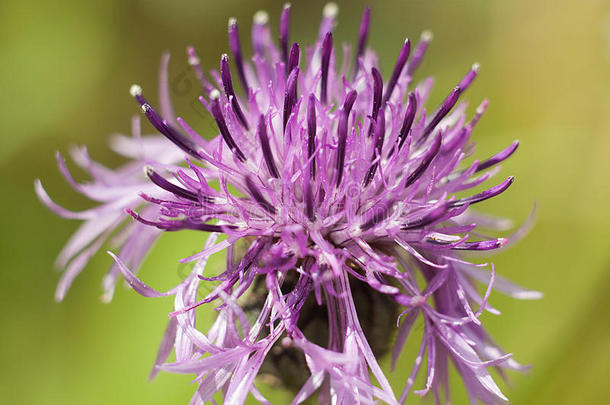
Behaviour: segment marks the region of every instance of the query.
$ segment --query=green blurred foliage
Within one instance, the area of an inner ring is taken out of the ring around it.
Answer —
[[[39,176],[60,204],[83,209],[88,203],[70,190],[54,168],[54,150],[67,151],[70,144],[87,144],[93,157],[113,167],[121,162],[106,146],[108,133],[129,131],[129,118],[139,110],[128,95],[129,84],[138,81],[151,94],[156,87],[156,72],[161,51],[172,51],[171,77],[176,108],[197,130],[209,131],[210,122],[192,103],[197,93],[192,77],[186,75],[184,46],[195,44],[207,68],[217,67],[220,53],[228,51],[225,22],[230,15],[240,19],[245,43],[252,13],[261,8],[268,9],[275,25],[282,3],[270,1],[144,0],[89,2],[69,0],[51,2],[4,0],[0,4],[0,89],[4,134],[0,157],[0,184],[4,229],[0,238],[1,259],[0,288],[3,309],[0,345],[5,366],[0,370],[0,402],[10,404],[78,404],[187,403],[194,387],[188,385],[192,377],[163,374],[149,384],[147,377],[172,301],[143,299],[131,291],[119,289],[112,304],[100,304],[100,280],[111,259],[102,253],[96,256],[60,305],[52,300],[59,273],[52,271],[54,258],[77,224],[56,218],[36,200],[31,182]],[[528,375],[510,374],[512,384],[503,387],[515,404],[604,404],[610,394],[610,249],[609,173],[610,163],[610,4],[604,0],[424,1],[390,0],[373,2],[373,25],[369,44],[379,52],[383,73],[388,74],[404,37],[417,38],[423,29],[432,29],[436,38],[419,73],[437,77],[433,100],[440,100],[476,60],[482,64],[481,74],[465,98],[471,100],[470,112],[484,96],[491,98],[491,107],[475,133],[479,156],[487,156],[516,139],[522,140],[519,152],[504,165],[503,174],[515,174],[517,181],[508,193],[480,208],[522,222],[536,201],[538,222],[529,236],[517,246],[494,259],[500,273],[525,286],[545,292],[545,299],[535,302],[517,302],[495,293],[490,302],[504,313],[501,317],[483,316],[496,339],[522,362],[534,364]],[[151,285],[162,290],[179,280],[186,270],[176,262],[204,243],[199,233],[165,234],[143,267],[142,276]],[[308,43],[316,34],[322,1],[295,1],[293,38]],[[341,1],[337,42],[354,40],[363,1]],[[409,358],[390,377],[397,388],[405,380]],[[286,394],[268,388],[262,390],[280,404],[287,400]],[[465,400],[456,382],[456,404]]]

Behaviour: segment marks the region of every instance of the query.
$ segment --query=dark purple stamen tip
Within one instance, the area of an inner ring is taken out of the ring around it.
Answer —
[[[162,134],[182,150],[188,154],[198,159],[202,159],[198,152],[199,148],[192,139],[191,139],[172,126],[158,114],[158,113],[148,102],[143,96],[141,87],[137,85],[133,85],[130,90],[131,95],[135,98],[140,105],[145,115],[151,124]]]
[[[221,78],[225,92],[226,96],[230,100],[233,111],[239,122],[247,131],[249,128],[246,118],[242,110],[234,91],[228,58],[227,54],[223,54],[221,58],[220,70],[221,74]]]
[[[424,56],[431,41],[433,36],[430,31],[424,31],[421,35],[420,41],[418,43],[414,52],[413,57],[407,67],[407,74],[411,77],[413,74],[419,66]]]
[[[346,96],[344,104],[343,109],[346,115],[349,115],[354,104],[357,96],[357,92],[355,90],[351,90]]]
[[[227,98],[235,94],[232,83],[232,79],[229,65],[228,56],[227,54],[223,54],[221,57],[220,69],[221,77],[223,85]]]
[[[243,58],[242,54],[241,45],[238,26],[236,18],[230,18],[228,26],[229,42],[232,53],[236,64],[238,75],[242,85],[244,91],[247,95],[249,87],[245,74]]]
[[[447,212],[448,204],[442,204],[442,205],[434,209],[423,216],[419,218],[412,220],[401,226],[401,230],[409,230],[423,227],[431,224],[441,219]]]
[[[283,120],[283,129],[285,134],[288,120],[295,104],[297,100],[297,92],[298,78],[300,70],[298,67],[295,67],[288,77],[286,84],[285,95],[284,99]]]
[[[299,44],[295,42],[292,46],[289,53],[288,59],[287,68],[286,72],[288,73],[292,72],[294,68],[298,66],[299,62],[300,54],[300,49]]]
[[[208,232],[213,233],[226,233],[226,230],[234,230],[238,228],[233,225],[217,225],[201,223],[184,221],[179,221],[182,228],[180,229],[188,229],[192,230]],[[166,229],[169,230],[175,230],[173,229]]]
[[[460,207],[467,204],[472,204],[480,202],[496,196],[504,192],[513,182],[515,177],[510,176],[503,182],[489,189],[475,195],[450,202],[450,207]]]
[[[310,170],[311,178],[314,179],[316,174],[315,157],[312,157],[315,151],[316,124],[315,96],[314,94],[310,94],[308,101],[307,116],[308,145],[308,157],[310,160]]]
[[[290,24],[291,4],[287,2],[284,6],[280,16],[279,35],[280,47],[282,56],[282,60],[286,65],[288,58],[288,47]]]
[[[314,197],[312,192],[311,183],[310,179],[305,176],[304,183],[304,196],[305,208],[306,214],[309,220],[313,222],[315,220],[314,205]]]
[[[257,129],[257,133],[262,149],[264,159],[268,169],[271,175],[276,178],[279,178],[279,173],[271,150],[266,128],[265,120],[264,115],[261,114],[259,118]]]
[[[398,150],[400,150],[404,144],[407,138],[409,132],[411,128],[417,111],[417,99],[415,93],[411,92],[408,96],[408,101],[406,110],[403,122],[399,133],[398,140]]]
[[[126,209],[125,212],[131,216],[136,220],[146,225],[153,226],[166,231],[175,231],[187,229],[209,232],[220,233],[225,232],[225,229],[236,229],[236,227],[232,225],[215,225],[196,222],[188,219],[184,220],[162,220],[157,222],[148,220],[144,218],[134,211],[130,209]]]
[[[404,67],[408,59],[410,53],[411,45],[410,40],[406,38],[400,52],[395,66],[391,77],[386,88],[385,95],[384,93],[382,104],[384,104],[389,100],[401,74]]]
[[[428,150],[424,155],[420,163],[417,167],[409,176],[405,184],[405,189],[411,185],[424,174],[426,170],[429,166],[440,150],[442,142],[442,137],[439,132],[435,138],[432,144]]]
[[[246,158],[240,148],[238,147],[230,133],[226,124],[221,108],[219,99],[220,97],[219,91],[215,90],[210,93],[210,99],[211,113],[216,122],[220,132],[227,145],[230,149],[236,156],[241,162],[245,162]]]
[[[360,66],[360,59],[364,52],[366,45],[368,37],[369,32],[371,11],[367,5],[363,12],[359,30],[357,46],[357,51],[355,57],[353,71],[353,77],[357,76]]]
[[[209,203],[213,202],[213,198],[208,196],[202,196],[200,201],[200,194],[185,189],[174,184],[170,182],[160,175],[154,171],[153,167],[146,167],[146,174],[154,184],[163,189],[179,197],[187,199],[195,202],[199,202],[203,201]]]
[[[461,93],[461,87],[455,87],[441,105],[438,110],[434,116],[425,128],[418,142],[419,144],[423,143],[436,127],[439,123],[450,111],[454,107],[458,100]]]
[[[336,187],[338,187],[341,183],[343,174],[348,130],[348,121],[350,113],[357,96],[357,92],[354,89],[347,94],[341,113],[337,129],[338,144],[337,149],[336,172],[337,172]]]
[[[246,176],[245,179],[247,188],[250,193],[252,197],[257,203],[259,206],[272,215],[275,215],[276,211],[274,206],[266,200],[252,180],[250,176]]]
[[[515,152],[519,145],[519,141],[514,141],[511,145],[502,151],[498,153],[492,157],[484,161],[479,163],[476,169],[476,172],[482,171],[499,163],[505,160],[509,157]]]
[[[333,44],[333,36],[331,32],[328,32],[325,36],[322,44],[321,53],[321,95],[320,99],[323,104],[327,104],[328,79],[330,60]]]
[[[381,105],[382,100],[383,84],[383,80],[379,71],[379,70],[374,67],[371,70],[371,74],[373,78],[373,99],[371,115],[372,119],[369,126],[368,135],[369,137],[373,135],[373,128],[374,130],[373,122],[377,120],[377,118]]]
[[[473,242],[466,242],[452,248],[452,249],[457,250],[476,250],[480,251],[497,249],[505,245],[509,240],[505,238],[498,238],[496,239]]]
[[[144,98],[142,92],[143,92],[142,87],[136,84],[133,84],[130,88],[130,92],[131,96],[135,98],[138,103],[143,107],[144,105],[148,104],[147,100]]]
[[[377,119],[375,130],[375,135],[374,139],[375,145],[374,151],[371,158],[372,163],[367,172],[363,182],[364,188],[370,183],[374,176],[376,172],[378,166],[380,162],[382,149],[384,141],[385,133],[385,116],[382,112]]]

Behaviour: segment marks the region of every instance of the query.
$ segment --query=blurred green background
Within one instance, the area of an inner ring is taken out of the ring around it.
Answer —
[[[206,68],[217,67],[220,53],[228,51],[225,21],[233,15],[241,22],[242,40],[247,44],[252,13],[262,8],[268,10],[275,27],[282,3],[273,1],[142,0],[138,1],[31,1],[3,0],[0,4],[0,101],[4,137],[0,151],[0,186],[4,228],[0,236],[2,321],[0,344],[4,365],[0,370],[0,402],[8,404],[186,404],[195,387],[189,386],[190,376],[162,374],[152,383],[146,381],[172,300],[149,300],[120,287],[111,305],[99,302],[101,277],[112,260],[100,253],[74,284],[64,303],[58,304],[52,299],[59,272],[53,271],[54,258],[78,223],[58,219],[36,200],[31,183],[39,176],[56,201],[74,209],[88,207],[87,202],[70,190],[55,168],[54,151],[66,152],[71,144],[87,144],[93,157],[113,167],[121,162],[106,146],[109,133],[129,131],[129,118],[139,110],[127,92],[132,82],[139,82],[154,100],[160,53],[168,49],[173,55],[170,72],[177,111],[194,127],[206,133],[211,122],[190,107],[197,93],[194,80],[186,72],[185,46],[196,45]],[[606,404],[610,393],[610,216],[610,10],[609,0],[559,0],[469,1],[389,0],[367,2],[374,8],[370,44],[379,53],[383,72],[388,75],[405,35],[416,40],[423,29],[431,29],[436,36],[417,78],[432,74],[437,78],[433,99],[440,100],[476,60],[482,64],[481,74],[465,98],[471,101],[470,113],[483,97],[491,98],[490,108],[474,134],[479,156],[488,156],[516,139],[521,139],[520,151],[503,166],[503,175],[515,174],[516,182],[507,194],[478,208],[523,222],[535,201],[539,210],[536,227],[526,239],[494,260],[501,275],[546,294],[542,301],[514,301],[496,293],[490,302],[504,313],[499,317],[484,314],[484,320],[500,344],[533,369],[526,375],[510,374],[512,384],[502,386],[514,404]],[[174,284],[185,272],[176,261],[201,245],[200,234],[166,234],[140,272],[150,285],[162,289]],[[323,1],[294,1],[293,39],[308,43],[316,35]],[[354,41],[364,2],[341,0],[336,42]],[[397,387],[405,378],[405,368],[390,376]],[[270,397],[283,404],[287,397],[276,390]],[[464,403],[464,394],[457,388],[455,404]]]

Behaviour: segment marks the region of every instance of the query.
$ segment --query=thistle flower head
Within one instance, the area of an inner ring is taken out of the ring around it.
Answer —
[[[514,182],[511,176],[477,192],[471,191],[498,173],[497,166],[517,149],[518,141],[488,159],[472,160],[471,133],[488,105],[485,100],[469,119],[460,100],[478,74],[478,64],[472,66],[438,106],[426,107],[433,80],[414,83],[412,79],[432,39],[426,31],[416,44],[404,40],[392,71],[381,73],[375,53],[366,48],[371,16],[369,8],[364,11],[353,55],[346,46],[342,55],[332,35],[338,8],[332,3],[324,8],[317,41],[307,48],[290,39],[291,7],[286,4],[280,16],[278,45],[273,42],[267,13],[256,13],[252,25],[252,58],[243,55],[238,21],[229,19],[228,30],[230,53],[221,55],[219,69],[206,76],[194,48],[187,48],[188,60],[202,87],[199,100],[215,121],[218,136],[205,138],[173,113],[166,82],[168,57],[162,58],[160,112],[151,104],[138,84],[129,89],[149,121],[163,137],[140,137],[139,120],[133,120],[136,139],[116,138],[114,148],[134,161],[114,172],[92,164],[84,150],[76,151],[76,161],[91,172],[94,182],[83,185],[73,182],[61,157],[60,169],[81,193],[101,203],[97,208],[76,214],[54,205],[40,184],[36,185],[40,198],[59,214],[86,221],[59,258],[60,265],[68,267],[58,289],[59,300],[90,257],[124,220],[123,210],[136,219],[118,230],[119,253],[103,284],[107,300],[121,274],[138,293],[150,297],[175,295],[175,306],[153,370],[196,374],[199,387],[192,402],[203,403],[222,390],[227,404],[243,403],[249,393],[264,403],[254,378],[261,373],[274,374],[278,382],[295,390],[295,404],[317,393],[323,403],[383,402],[404,403],[425,360],[427,371],[424,386],[414,392],[421,396],[433,391],[438,402],[448,394],[448,368],[451,361],[462,377],[470,398],[494,404],[507,400],[486,369],[524,369],[493,342],[478,320],[483,311],[498,312],[487,304],[492,287],[518,298],[535,298],[540,294],[520,288],[496,276],[494,267],[469,263],[461,252],[501,249],[509,239],[483,236],[477,228],[504,224],[472,213],[471,206],[502,194]],[[182,261],[195,263],[189,276],[168,292],[156,292],[133,273],[160,232],[188,229],[210,233],[202,250]],[[414,364],[397,396],[376,359],[389,349],[389,338],[399,324],[391,352],[394,365],[414,324],[421,317],[424,335]],[[205,333],[195,326],[195,308],[213,303],[218,311],[217,321]],[[226,269],[214,277],[204,271],[208,257],[226,250]],[[299,371],[294,382],[284,360],[291,355]],[[198,288],[206,282],[215,286],[205,297],[198,297]],[[165,363],[173,348],[176,361]],[[480,294],[475,281],[482,283],[486,292]]]

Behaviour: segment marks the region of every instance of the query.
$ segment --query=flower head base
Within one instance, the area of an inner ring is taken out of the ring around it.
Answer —
[[[475,188],[497,173],[497,165],[517,150],[518,142],[486,160],[464,163],[473,150],[470,135],[488,105],[484,100],[470,121],[465,117],[465,104],[458,101],[479,72],[476,63],[439,106],[429,111],[425,108],[433,80],[414,85],[412,80],[432,37],[426,31],[412,51],[409,39],[402,44],[394,69],[385,84],[374,53],[366,48],[371,10],[365,9],[353,58],[346,51],[340,67],[332,33],[338,9],[333,3],[324,8],[318,41],[307,49],[290,42],[291,7],[285,5],[280,18],[279,47],[273,43],[266,13],[256,13],[252,28],[253,55],[250,64],[242,53],[238,21],[230,18],[228,30],[231,55],[221,55],[219,71],[206,77],[194,48],[187,48],[188,60],[202,86],[201,103],[215,120],[219,135],[207,141],[180,118],[175,117],[168,97],[167,80],[161,80],[160,113],[147,101],[140,85],[130,89],[147,119],[163,137],[140,137],[139,120],[134,121],[135,140],[118,137],[113,146],[134,161],[114,172],[92,163],[84,150],[76,151],[76,162],[89,169],[95,182],[83,185],[73,182],[62,159],[60,169],[79,191],[102,204],[94,209],[74,214],[55,205],[37,182],[38,196],[58,214],[86,221],[59,258],[62,266],[69,265],[57,291],[59,300],[90,257],[124,220],[123,210],[137,220],[118,230],[119,253],[103,284],[108,300],[121,274],[139,294],[149,297],[175,295],[175,306],[153,370],[196,374],[199,387],[192,402],[202,404],[222,389],[227,403],[243,403],[248,394],[264,402],[254,383],[258,373],[269,372],[297,391],[295,404],[315,394],[324,403],[371,402],[378,399],[391,404],[404,402],[425,359],[428,368],[425,386],[414,393],[424,395],[433,390],[438,402],[448,395],[448,364],[451,359],[463,379],[470,397],[491,404],[507,400],[486,369],[524,369],[490,339],[478,320],[483,310],[499,313],[487,303],[492,287],[518,298],[537,298],[540,294],[520,288],[496,276],[493,264],[488,270],[462,259],[461,251],[485,251],[501,248],[509,239],[482,237],[475,229],[480,221],[486,227],[504,224],[471,213],[470,206],[501,194],[514,182],[512,176],[483,191],[456,198],[455,194]],[[159,232],[185,229],[210,232],[202,251],[182,261],[196,262],[189,276],[168,292],[156,292],[133,274]],[[385,351],[398,313],[398,330],[391,352],[394,365],[415,322],[422,315],[424,329],[419,352],[401,394],[397,397],[376,360]],[[216,301],[219,317],[206,334],[196,328],[194,309]],[[227,268],[216,277],[203,273],[208,257],[226,250]],[[291,380],[285,361],[291,352],[301,375]],[[214,290],[200,300],[196,294],[201,283],[216,282]],[[168,57],[163,57],[161,75],[167,76]],[[479,294],[474,280],[486,285],[485,294]],[[176,362],[165,363],[173,348]]]

